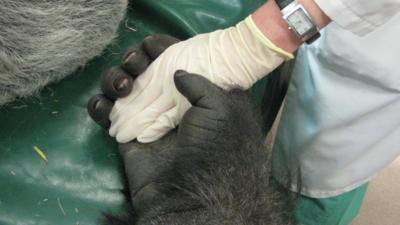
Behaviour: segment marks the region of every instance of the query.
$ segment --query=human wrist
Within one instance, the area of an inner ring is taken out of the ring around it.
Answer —
[[[304,42],[298,37],[289,29],[288,25],[284,19],[280,9],[274,0],[270,0],[262,6],[256,11],[252,14],[252,18],[259,29],[270,41],[280,48],[288,52],[292,53]],[[316,25],[320,29],[324,27],[331,21],[313,0],[298,0],[299,3],[305,8]]]

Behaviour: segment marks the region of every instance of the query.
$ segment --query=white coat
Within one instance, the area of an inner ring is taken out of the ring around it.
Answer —
[[[275,178],[280,180],[288,174],[287,164],[292,171],[301,173],[300,179],[292,172],[291,189],[298,190],[304,195],[318,198],[335,196],[351,190],[367,182],[377,173],[400,155],[400,0],[381,0],[377,1],[361,0],[315,0],[321,9],[334,21],[325,28],[320,39],[312,45],[304,45],[299,51],[280,124],[274,146],[273,171]],[[297,183],[301,180],[301,188]]]

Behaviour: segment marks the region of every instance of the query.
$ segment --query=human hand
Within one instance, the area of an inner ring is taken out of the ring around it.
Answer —
[[[224,89],[230,89],[236,87],[247,89],[259,79],[270,72],[286,59],[290,58],[290,54],[285,52],[274,45],[257,29],[250,17],[235,27],[199,35],[171,46],[162,54],[134,81],[133,90],[128,96],[117,100],[110,114],[111,125],[109,134],[117,139],[118,143],[126,143],[136,138],[140,142],[146,143],[156,140],[165,134],[179,123],[183,115],[190,107],[190,103],[176,90],[173,80],[173,74],[180,69],[193,73],[200,74]]]
[[[173,44],[179,42],[179,40],[171,36],[165,35],[155,35],[145,38],[143,42],[127,49],[122,59],[121,65],[116,66],[105,72],[102,78],[101,87],[103,94],[99,94],[93,97],[88,101],[87,108],[88,112],[92,119],[102,127],[109,130],[111,123],[109,116],[116,100],[127,96],[132,90],[133,81],[137,76],[145,71],[151,62],[159,56],[166,49]]]

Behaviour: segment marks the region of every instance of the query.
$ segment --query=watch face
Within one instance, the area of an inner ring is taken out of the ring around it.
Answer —
[[[305,13],[301,8],[299,8],[290,15],[287,18],[287,20],[293,29],[297,32],[299,36],[303,36],[314,27],[313,23],[310,20]]]

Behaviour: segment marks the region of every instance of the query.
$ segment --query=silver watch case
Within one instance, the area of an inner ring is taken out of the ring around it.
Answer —
[[[289,26],[289,29],[293,31],[301,40],[305,42],[311,38],[315,37],[314,36],[319,34],[319,31],[317,27],[312,20],[310,16],[303,6],[296,1],[293,1],[292,3],[287,6],[281,11],[283,15],[283,19],[286,21]]]

